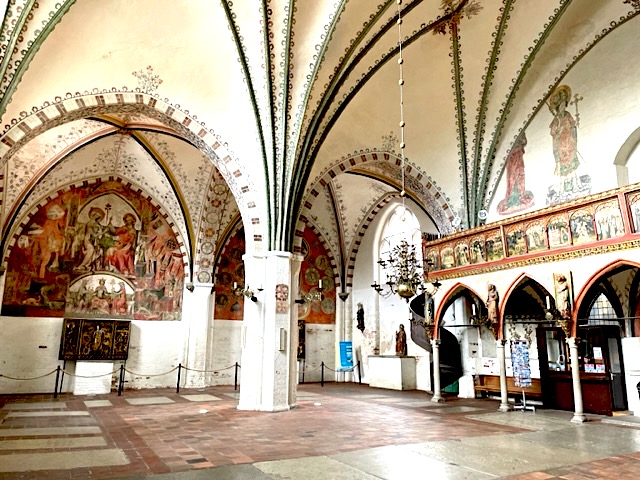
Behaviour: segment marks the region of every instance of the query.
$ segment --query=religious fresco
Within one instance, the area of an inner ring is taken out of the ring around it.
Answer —
[[[308,302],[298,305],[298,319],[304,319],[306,324],[335,324],[335,314],[336,292],[333,269],[330,263],[327,250],[314,230],[306,227],[302,235],[302,253],[304,257],[301,267],[299,293],[303,294],[317,292],[320,280],[322,281],[322,300],[318,302]]]
[[[554,205],[565,202],[591,193],[591,177],[587,174],[580,171],[583,170],[579,157],[578,144],[579,113],[577,104],[583,99],[579,94],[572,95],[572,89],[567,85],[560,85],[549,95],[548,106],[553,118],[549,127],[552,140],[552,149],[555,162],[554,174],[556,178],[554,183],[548,188],[547,205]],[[571,104],[575,107],[575,117],[567,110]]]
[[[59,356],[59,360],[126,360],[128,356],[131,321],[107,320],[65,319],[63,324]]]
[[[243,256],[245,252],[245,243],[244,228],[238,228],[229,238],[224,246],[216,267],[217,267],[215,282],[215,304],[214,319],[237,320],[243,320],[244,302],[245,298],[241,296],[235,296],[233,292],[233,285],[244,286],[245,278]],[[255,288],[261,286],[250,286]]]
[[[180,320],[184,277],[184,259],[175,235],[166,220],[147,198],[117,181],[107,181],[69,189],[42,206],[30,217],[11,248],[7,262],[7,276],[2,308],[2,315],[33,317],[83,316],[89,318],[126,318],[144,320]]]
[[[509,154],[506,165],[506,169],[507,187],[504,199],[499,202],[497,210],[500,215],[507,215],[519,212],[531,207],[534,205],[534,198],[533,193],[525,189],[525,167],[524,158],[525,148],[527,141],[526,135],[523,131],[517,138]]]

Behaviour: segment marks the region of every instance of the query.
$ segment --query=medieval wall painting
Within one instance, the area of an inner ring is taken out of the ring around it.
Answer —
[[[217,269],[215,277],[215,305],[214,318],[218,319],[233,320],[242,320],[244,308],[244,297],[235,296],[233,292],[233,284],[236,283],[240,286],[245,286],[245,278],[243,256],[245,252],[245,243],[244,228],[240,227],[228,239],[223,248],[219,259],[216,266]],[[261,285],[254,286],[250,285],[254,290]]]
[[[320,280],[322,280],[322,301],[298,304],[298,319],[304,319],[305,324],[330,324],[335,323],[335,312],[336,292],[333,269],[330,263],[327,249],[322,242],[319,236],[312,228],[306,227],[302,235],[302,254],[304,258],[301,265],[299,290],[301,294],[317,292]]]
[[[554,205],[587,195],[591,192],[591,178],[584,170],[580,160],[578,149],[578,134],[579,121],[578,104],[582,97],[577,94],[572,97],[571,88],[567,85],[560,85],[549,95],[548,106],[553,118],[549,126],[552,143],[552,148],[555,165],[554,173],[555,179],[554,183],[549,187],[547,197],[547,205]],[[569,110],[569,105],[575,106],[575,119]]]
[[[550,248],[554,248],[564,246],[570,244],[570,233],[568,219],[566,213],[564,213],[551,217],[548,222],[547,227]]]
[[[49,316],[58,317],[76,315],[91,318],[113,317],[146,320],[180,320],[184,276],[184,260],[174,233],[167,221],[144,195],[116,181],[107,181],[69,189],[40,207],[29,219],[12,244],[7,263],[7,277],[2,308],[2,315],[25,316]]]
[[[507,186],[504,199],[499,202],[497,209],[498,213],[502,215],[506,215],[520,212],[534,205],[534,198],[533,193],[525,189],[525,169],[524,156],[527,140],[524,130],[517,138],[509,154],[506,164],[506,176]]]
[[[619,237],[625,234],[623,221],[618,202],[616,201],[609,201],[596,206],[595,211],[595,220],[597,236],[597,240],[602,240]]]
[[[596,235],[594,225],[594,218],[592,213],[592,209],[580,209],[570,214],[570,225],[573,244],[576,245],[591,242],[596,240]]]

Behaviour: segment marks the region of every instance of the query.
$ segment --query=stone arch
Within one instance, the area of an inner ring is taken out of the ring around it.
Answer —
[[[577,333],[578,312],[590,289],[599,282],[604,275],[622,267],[636,268],[640,269],[640,263],[632,260],[619,259],[609,263],[598,270],[591,275],[574,298],[574,303],[571,314],[571,336],[575,337]]]
[[[615,156],[614,162],[617,177],[618,187],[621,187],[629,184],[629,174],[627,164],[629,159],[632,154],[640,145],[640,126],[634,131],[633,131],[623,143]]]
[[[447,309],[452,303],[454,300],[460,296],[461,292],[468,291],[482,300],[483,296],[478,294],[478,292],[473,288],[461,282],[457,282],[447,290],[442,296],[435,310],[434,335],[434,339],[438,339],[439,328],[441,321],[441,319]]]
[[[546,288],[543,282],[541,282],[528,273],[523,272],[515,278],[508,286],[504,293],[499,303],[499,319],[500,321],[498,335],[498,339],[504,340],[504,327],[505,309],[507,304],[513,295],[514,291],[518,289],[520,285],[528,281],[533,282],[540,287],[540,290],[545,292],[549,295],[553,294]]]
[[[177,105],[171,104],[168,99],[161,99],[156,96],[136,90],[120,89],[113,88],[81,93],[68,93],[63,97],[56,97],[53,102],[46,102],[40,107],[33,107],[31,112],[21,112],[20,118],[11,120],[0,135],[0,158],[5,160],[30,140],[49,129],[79,119],[106,113],[141,113],[158,120],[180,134],[209,158],[221,173],[234,195],[243,218],[250,220],[244,222],[251,230],[247,235],[247,248],[257,251],[264,250],[262,224],[267,225],[256,206],[261,203],[250,186],[250,180],[245,168],[233,155],[219,137],[193,114]],[[5,162],[0,160],[0,166]]]
[[[440,232],[445,233],[451,233],[451,221],[455,216],[454,210],[446,197],[432,179],[416,166],[405,161],[405,185],[419,200]],[[387,152],[367,151],[344,157],[324,170],[315,180],[306,193],[305,199],[303,203],[302,214],[308,216],[320,192],[333,178],[356,168],[360,165],[373,162],[385,161],[400,167],[402,159],[395,154]],[[293,249],[300,248],[297,239]]]

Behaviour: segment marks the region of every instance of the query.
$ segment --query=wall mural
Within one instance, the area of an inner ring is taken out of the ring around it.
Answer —
[[[2,308],[2,315],[36,317],[51,316],[56,317],[80,315],[86,318],[131,318],[141,320],[180,320],[184,277],[184,261],[178,242],[169,224],[147,198],[115,180],[72,188],[45,204],[30,217],[11,249],[7,262],[7,276]]]
[[[549,96],[548,107],[553,116],[550,128],[555,166],[554,174],[556,178],[556,182],[548,188],[547,205],[554,205],[568,201],[575,198],[589,194],[591,190],[591,180],[589,174],[580,174],[580,163],[577,145],[578,141],[577,132],[579,125],[579,119],[578,104],[583,98],[577,94],[572,97],[572,92],[570,87],[566,85],[560,85]],[[575,106],[575,117],[567,110],[570,104]]]
[[[245,278],[244,269],[244,265],[242,257],[245,252],[245,241],[244,228],[241,228],[232,234],[225,245],[218,261],[215,285],[216,292],[214,317],[215,319],[236,320],[242,320],[244,308],[244,297],[237,297],[232,293],[234,281],[240,286],[244,285]]]
[[[525,189],[525,168],[524,159],[525,147],[528,142],[524,131],[518,137],[510,152],[506,165],[507,185],[507,189],[504,199],[499,202],[497,209],[498,213],[502,215],[510,214],[522,211],[534,205],[534,198],[532,192]]]
[[[335,324],[335,313],[336,293],[333,269],[329,261],[328,252],[318,236],[313,229],[306,227],[302,235],[302,254],[304,258],[301,266],[299,290],[301,294],[317,292],[319,280],[322,280],[322,289],[323,299],[319,302],[306,303],[298,305],[298,319],[304,319],[306,324],[312,323],[319,324]]]

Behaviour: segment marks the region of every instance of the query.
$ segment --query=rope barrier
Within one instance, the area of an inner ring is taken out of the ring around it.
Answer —
[[[117,373],[120,369],[116,369],[110,372],[104,374],[96,375],[80,375],[72,373],[69,372],[63,369],[60,371],[66,375],[67,375],[78,378],[98,378],[106,376],[112,376]]]
[[[224,368],[216,370],[204,370],[194,369],[183,365],[181,368],[185,370],[202,373],[219,373],[219,372],[233,368],[235,368],[235,364]]]
[[[50,375],[54,373],[56,373],[57,369],[54,369],[48,373],[36,377],[20,378],[8,376],[9,375],[0,374],[0,377],[5,378],[12,380],[17,380],[22,381],[22,380],[26,381],[39,379]]]
[[[166,375],[175,371],[179,368],[178,367],[174,367],[174,368],[166,372],[157,374],[142,374],[134,372],[129,370],[125,367],[124,370],[125,371],[130,374],[135,376],[146,377],[156,377]],[[181,367],[184,368],[186,367]]]

